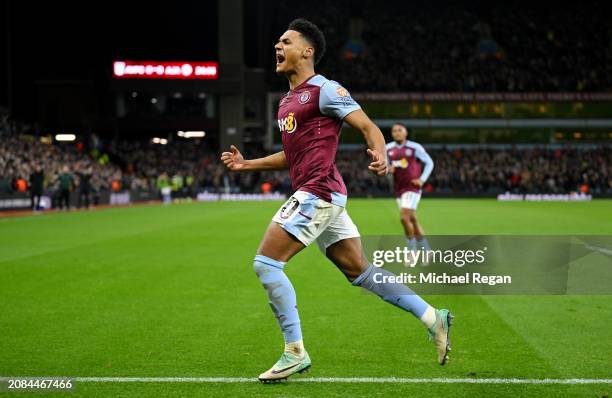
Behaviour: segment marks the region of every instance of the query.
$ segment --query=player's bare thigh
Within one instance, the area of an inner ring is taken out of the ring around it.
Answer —
[[[257,255],[262,255],[278,261],[285,262],[289,261],[293,256],[306,247],[304,245],[275,222],[271,222],[268,227],[257,251]]]
[[[406,231],[406,233],[413,234],[414,232],[414,227],[412,219],[416,219],[415,211],[411,209],[405,208],[401,208],[400,211],[400,219]]]
[[[401,211],[401,217],[402,219],[406,219],[413,224],[415,224],[415,228],[418,223],[416,212],[416,210],[414,209],[402,208]]]
[[[405,216],[408,219],[412,227],[414,235],[418,236],[419,237],[425,234],[424,233],[423,229],[419,223],[416,215],[416,211],[417,210],[413,209],[402,208],[401,210],[401,214],[402,220]]]
[[[400,210],[400,214],[402,218],[406,218],[412,222],[416,221],[416,209],[402,208]]]
[[[333,244],[326,249],[326,255],[338,268],[346,277],[351,282],[364,272],[369,266],[367,259],[364,254],[362,248],[360,237],[355,237],[353,238],[343,239]]]

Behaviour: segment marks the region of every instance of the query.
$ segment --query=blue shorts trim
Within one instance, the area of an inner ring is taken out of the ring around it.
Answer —
[[[331,192],[331,203],[342,207],[346,207],[347,199],[347,195],[335,192]]]

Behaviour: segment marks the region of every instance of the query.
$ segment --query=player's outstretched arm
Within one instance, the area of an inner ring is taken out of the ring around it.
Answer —
[[[348,124],[362,133],[368,145],[368,155],[370,156],[372,161],[368,167],[369,170],[380,176],[386,175],[389,171],[387,167],[386,152],[384,136],[380,130],[365,113],[363,110],[359,109],[348,114],[344,119]]]
[[[287,164],[285,155],[283,151],[275,153],[266,157],[248,160],[244,158],[238,149],[232,144],[229,152],[222,152],[221,159],[229,170],[236,171],[254,171],[277,170],[283,170],[287,168]]]

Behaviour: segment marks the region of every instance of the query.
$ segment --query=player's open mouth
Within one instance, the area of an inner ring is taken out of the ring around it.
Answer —
[[[276,54],[276,61],[277,65],[278,65],[285,61],[285,57],[284,56],[280,54]]]

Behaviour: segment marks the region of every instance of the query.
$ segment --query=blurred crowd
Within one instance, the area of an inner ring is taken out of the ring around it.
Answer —
[[[449,194],[496,194],[508,192],[517,194],[536,193],[564,194],[574,192],[597,194],[612,194],[612,147],[583,147],[579,146],[557,147],[463,147],[449,148],[437,147],[428,151],[435,163],[434,170],[424,187],[425,192]],[[378,178],[367,171],[366,167],[368,160],[364,150],[357,151],[339,151],[337,158],[337,164],[342,173],[350,195],[355,196],[374,196],[383,195],[389,192],[390,186],[386,180]]]
[[[465,92],[486,91],[521,92],[538,91],[604,91],[612,89],[612,26],[608,20],[609,12],[605,2],[575,3],[562,5],[549,3],[502,2],[494,5],[478,1],[466,5],[440,1],[422,2],[388,1],[382,8],[378,2],[367,0],[339,0],[327,5],[324,13],[311,2],[279,3],[272,35],[274,40],[286,27],[286,23],[297,15],[303,16],[318,24],[325,34],[328,42],[327,56],[322,60],[319,70],[329,78],[339,81],[352,91],[461,91]],[[285,90],[285,82],[271,76],[270,82],[279,90]]]
[[[269,193],[273,190],[284,192],[290,191],[290,183],[287,172],[244,173],[228,173],[224,166],[219,162],[219,154],[211,150],[198,140],[192,141],[184,140],[165,145],[137,141],[127,142],[123,141],[113,142],[109,145],[109,152],[123,170],[122,181],[123,186],[130,189],[161,189],[165,187],[170,187],[174,197],[187,197],[203,191],[236,193],[241,192],[256,192],[262,190]],[[252,157],[265,156],[263,152],[254,151],[247,154]]]
[[[17,136],[5,135],[0,138],[0,193],[27,192],[40,192],[37,196],[46,193],[59,201],[63,190],[88,192],[87,203],[94,201],[93,196],[98,192],[111,189],[113,182],[121,178],[121,169],[104,157],[97,159],[85,151],[83,145],[66,144],[54,145],[42,143],[31,136]],[[64,204],[56,203],[60,208]]]
[[[288,172],[229,173],[218,159],[219,155],[197,141],[183,141],[160,145],[147,142],[112,141],[106,146],[104,154],[88,151],[74,143],[46,144],[33,140],[3,137],[0,143],[0,193],[27,192],[50,195],[57,206],[61,206],[66,194],[73,191],[85,197],[87,206],[99,192],[143,191],[152,192],[151,198],[161,198],[164,191],[172,198],[192,198],[200,192],[251,193],[292,192]],[[580,192],[596,194],[612,194],[612,148],[604,146],[494,147],[446,147],[434,146],[428,150],[435,163],[434,171],[424,187],[427,193],[458,194],[536,193],[561,193]],[[339,150],[337,157],[337,165],[343,176],[350,195],[355,197],[386,196],[391,195],[391,178],[378,178],[367,170],[368,158],[364,149]],[[264,156],[264,153],[248,153],[249,158]]]
[[[434,150],[430,152],[436,163],[436,168],[430,180],[431,190],[450,193],[454,192],[493,193],[507,192],[516,193],[544,193],[563,194],[573,192],[579,192],[595,194],[612,193],[612,147],[601,147],[586,148],[578,147],[550,148],[538,147],[526,149],[476,149]]]

